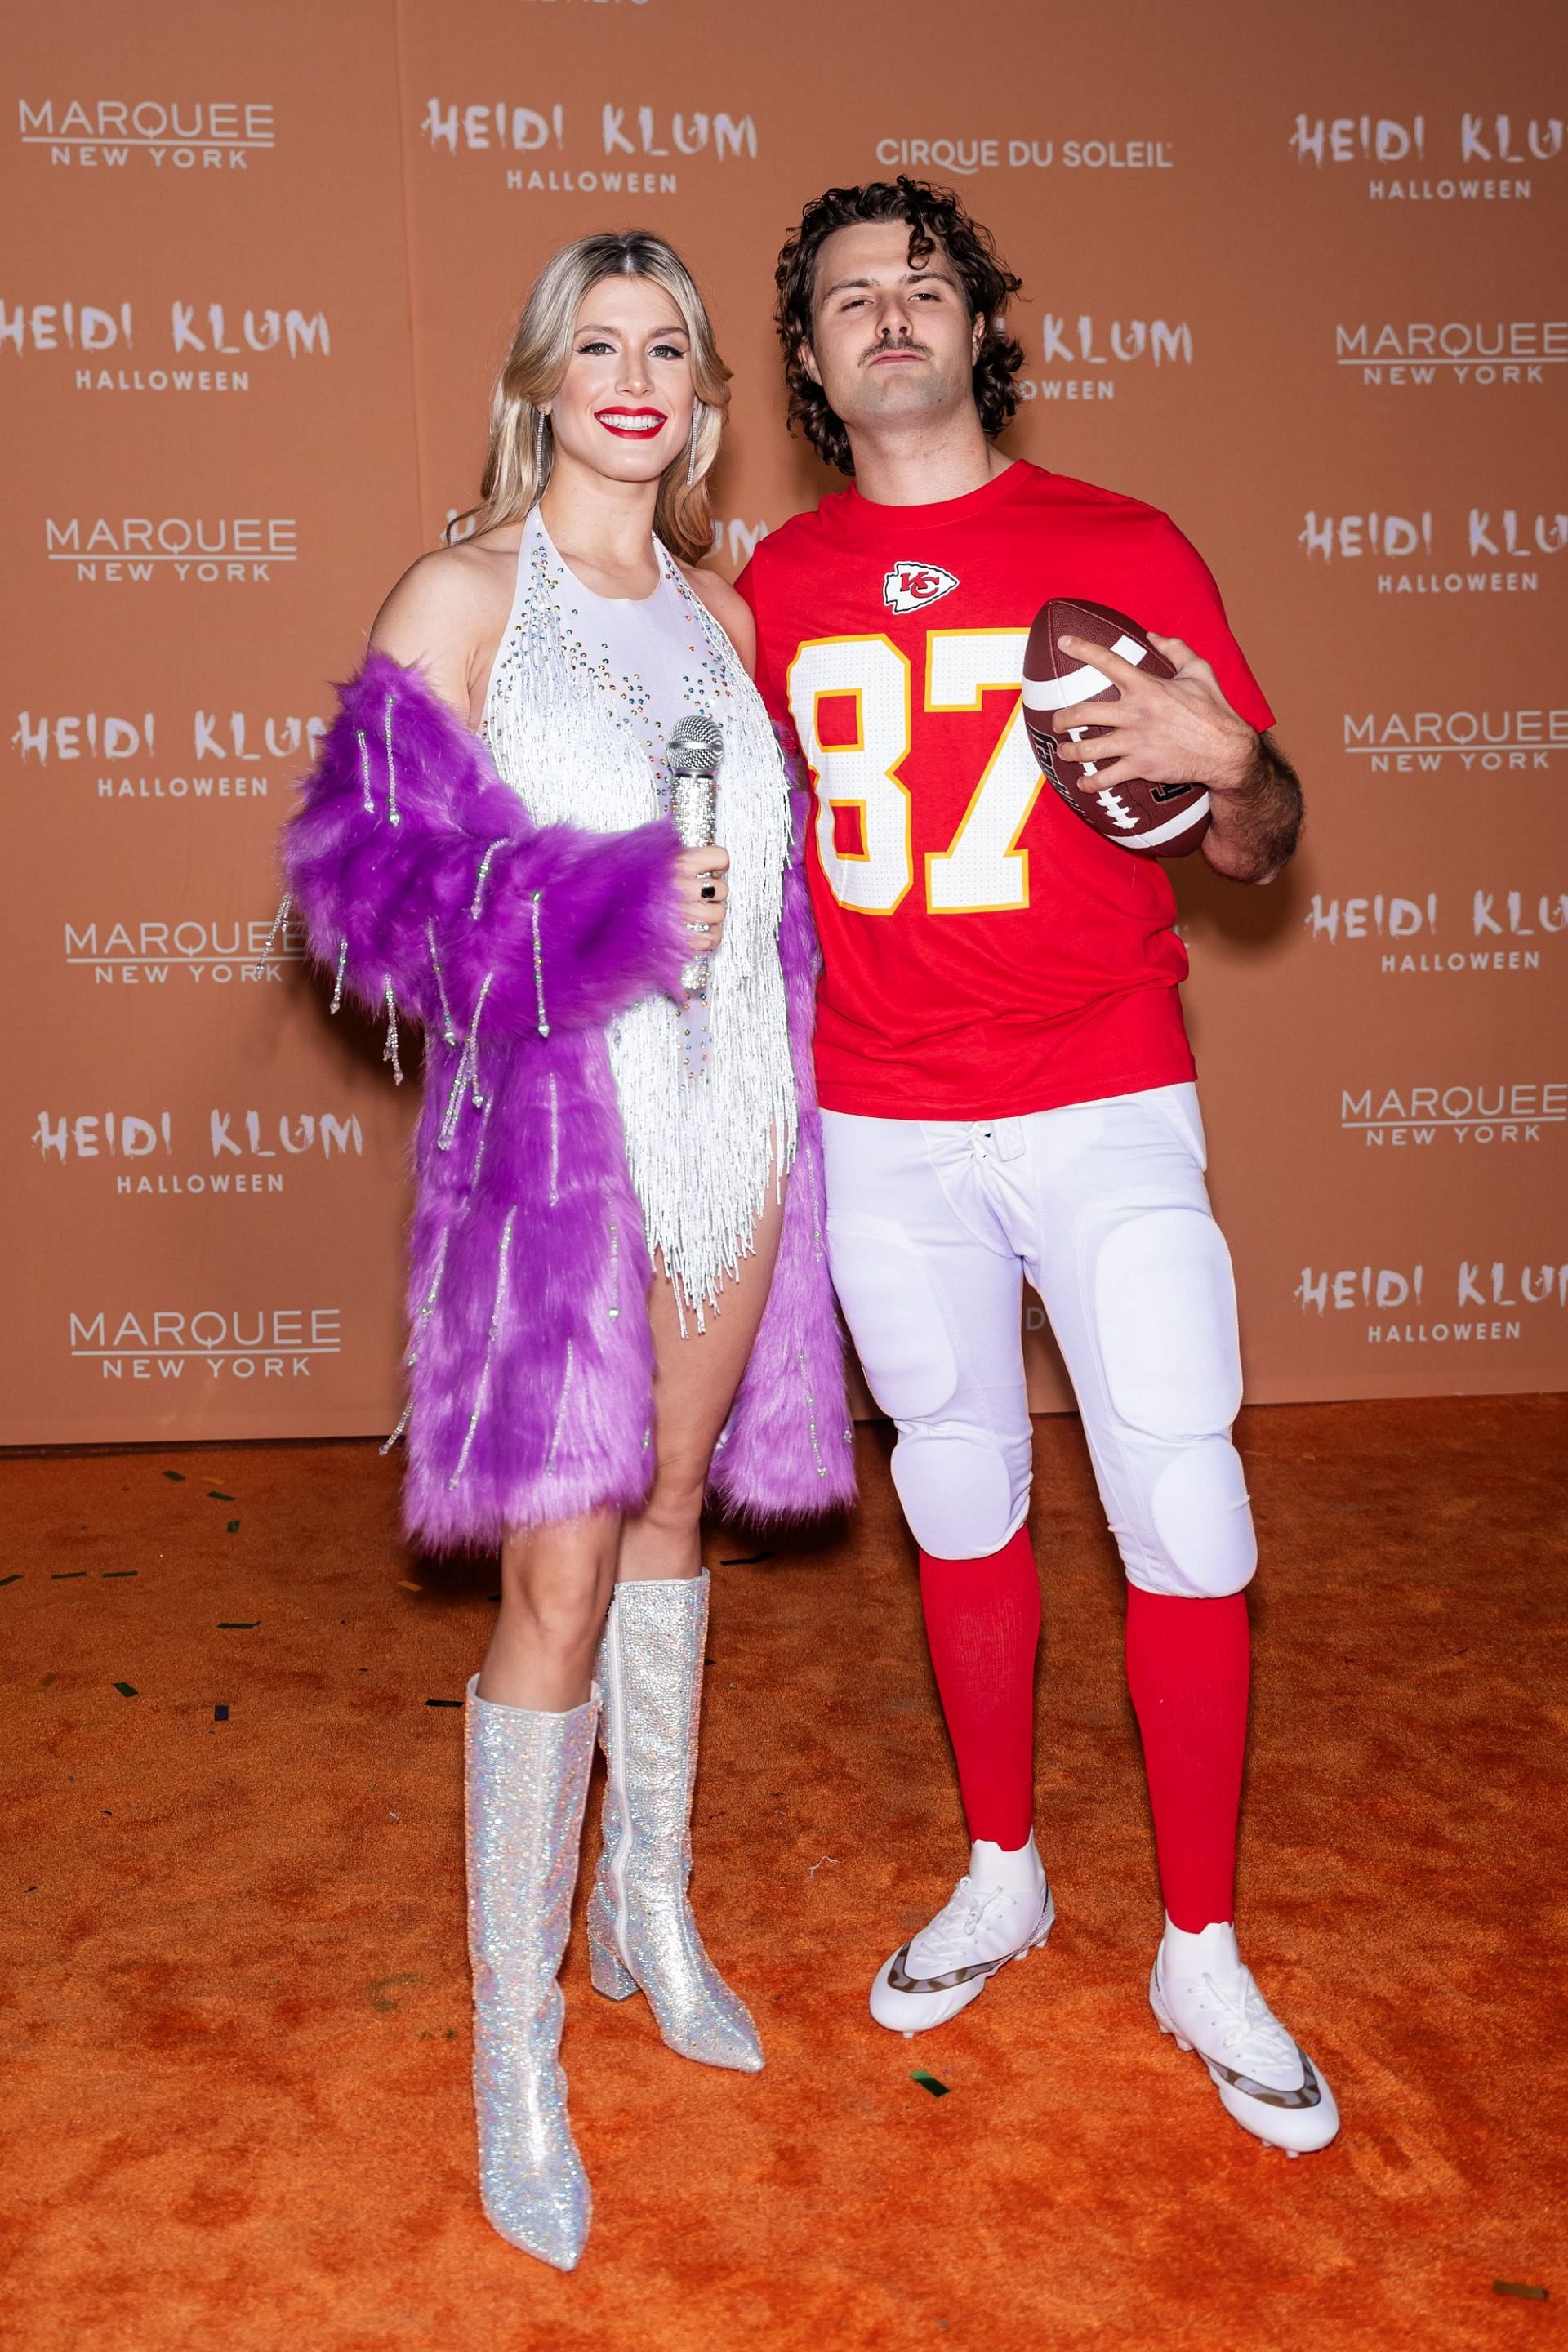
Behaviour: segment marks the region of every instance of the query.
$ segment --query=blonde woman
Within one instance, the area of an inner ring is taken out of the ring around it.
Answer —
[[[809,1045],[816,960],[787,778],[751,675],[752,621],[733,590],[699,564],[712,542],[706,479],[725,423],[729,384],[699,292],[677,254],[652,235],[631,233],[584,238],[554,257],[530,295],[495,393],[483,497],[469,537],[417,561],[388,596],[289,828],[287,867],[315,953],[335,982],[385,1017],[389,1059],[410,1016],[424,1025],[426,1065],[411,1267],[406,1526],[426,1546],[500,1546],[502,1601],[466,1715],[468,1899],[481,2198],[492,2224],[515,2245],[570,2270],[586,2240],[591,2196],[566,2116],[557,1974],[565,1944],[595,1731],[607,1756],[605,1840],[587,1915],[593,1985],[616,2000],[644,1991],[668,2044],[690,2059],[751,2072],[763,2063],[753,2021],[705,1954],[685,1889],[709,1587],[699,1544],[704,1492],[756,1515],[808,1513],[842,1504],[851,1491],[839,1339],[822,1247],[821,1162]],[[721,730],[717,847],[682,851],[668,816],[666,739],[694,715]],[[682,984],[694,949],[706,952],[703,986]]]

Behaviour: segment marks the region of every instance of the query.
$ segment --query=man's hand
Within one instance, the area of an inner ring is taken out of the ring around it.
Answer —
[[[1273,878],[1294,852],[1301,819],[1301,793],[1295,773],[1266,736],[1259,735],[1226,701],[1212,667],[1182,641],[1150,633],[1150,642],[1176,672],[1171,679],[1157,679],[1103,646],[1070,635],[1058,640],[1063,650],[1111,679],[1120,699],[1074,704],[1055,713],[1058,761],[1093,763],[1097,775],[1079,778],[1079,789],[1093,793],[1116,779],[1104,772],[1109,763],[1125,761],[1128,772],[1157,784],[1202,784],[1211,794],[1211,824],[1201,848],[1214,870],[1239,880],[1260,883]],[[1095,726],[1107,731],[1078,744],[1066,740],[1069,730]]]

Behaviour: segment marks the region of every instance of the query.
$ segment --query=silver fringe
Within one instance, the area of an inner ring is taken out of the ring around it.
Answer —
[[[494,976],[493,971],[485,975],[468,1034],[465,1037],[437,1141],[438,1150],[448,1150],[455,1139],[465,1091],[469,1091],[474,1107],[484,1112],[488,1101],[479,1089],[477,1054],[479,1024]]]
[[[470,1187],[478,1187],[487,1143],[489,1118],[494,1099],[493,1096],[487,1097],[480,1115],[479,1138],[469,1177]]]
[[[448,1238],[448,1231],[444,1228],[439,1238],[436,1265],[426,1295],[418,1310],[416,1325],[408,1352],[405,1360],[405,1367],[411,1368],[416,1364],[430,1318],[434,1313],[444,1275]]]
[[[570,1337],[566,1339],[563,1383],[550,1445],[544,1467],[547,1474],[553,1465],[563,1430],[573,1381],[574,1362],[574,1342]]]
[[[383,1057],[384,1063],[390,1063],[394,1072],[395,1083],[400,1087],[404,1081],[404,1074],[399,1058],[397,1016],[395,999],[392,982],[389,975],[384,982],[384,999],[387,1008],[388,1025]]]
[[[340,939],[339,951],[336,965],[333,993],[330,1004],[330,1012],[333,1016],[339,1012],[342,998],[349,950],[348,937],[344,936]]]
[[[374,816],[375,809],[372,789],[370,759],[366,733],[362,730],[355,729],[355,737],[359,751],[362,784],[362,803],[365,814]]]
[[[550,1034],[550,1025],[546,1015],[540,918],[540,907],[542,892],[537,888],[531,893],[531,908],[533,966],[536,997],[536,1024],[538,1034],[546,1039]]]
[[[448,1481],[449,1488],[456,1488],[467,1467],[470,1450],[487,1397],[495,1345],[500,1332],[511,1237],[517,1212],[515,1206],[508,1211],[499,1247],[497,1280],[486,1350],[474,1404],[467,1426],[458,1463]]]
[[[559,1203],[560,1145],[558,1085],[556,1074],[552,1072],[548,1078],[550,1147],[548,1185],[548,1206],[552,1209]]]
[[[815,1412],[815,1398],[810,1386],[804,1350],[797,1349],[797,1360],[805,1391],[810,1441],[819,1478],[825,1478],[827,1475],[819,1447]]]
[[[433,919],[427,919],[426,932],[432,965],[437,985],[442,1017],[442,1034],[444,1042],[449,1046],[455,1045],[458,1040],[444,982],[444,975],[437,946]]]
[[[510,836],[501,836],[491,842],[484,852],[477,873],[475,891],[469,908],[470,919],[477,922],[480,919],[484,893],[491,863],[497,851],[507,845]]]
[[[395,699],[389,693],[385,702],[384,732],[387,772],[387,813],[389,823],[395,827],[402,822],[396,804],[396,779],[394,754],[393,728]]]
[[[697,1081],[682,1083],[681,1009],[659,993],[641,999],[609,1024],[607,1041],[632,1180],[644,1213],[647,1241],[673,1278],[683,1330],[689,1309],[699,1328],[748,1254],[771,1187],[785,1177],[797,1148],[797,1117],[777,939],[790,830],[788,785],[765,709],[723,633],[660,550],[664,581],[682,600],[698,653],[687,689],[689,708],[703,709],[724,729],[726,747],[719,790],[719,834],[731,858],[725,937],[709,966],[709,1066]],[[661,815],[659,781],[639,738],[566,636],[563,612],[574,601],[533,520],[530,521],[518,624],[508,635],[492,678],[484,725],[496,765],[541,824],[563,822],[608,834],[632,829]],[[539,892],[531,897],[538,1034],[549,1035]]]
[[[411,1419],[413,1409],[413,1401],[411,1397],[405,1403],[397,1423],[393,1430],[378,1448],[378,1454],[384,1457],[390,1453],[405,1433]]]
[[[286,921],[292,904],[292,894],[285,893],[279,905],[257,962],[246,969],[258,973],[270,961],[279,935]]]

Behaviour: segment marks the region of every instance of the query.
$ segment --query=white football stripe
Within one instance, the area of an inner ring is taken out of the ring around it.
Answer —
[[[1210,798],[1205,792],[1200,799],[1178,814],[1156,828],[1140,835],[1135,846],[1141,849],[1155,845],[1196,824],[1200,818],[1209,811]]]
[[[1112,681],[1099,669],[1087,666],[1054,680],[1024,680],[1023,702],[1032,711],[1053,711],[1104,693]],[[1141,664],[1148,650],[1124,635],[1120,636],[1110,650],[1131,664]]]

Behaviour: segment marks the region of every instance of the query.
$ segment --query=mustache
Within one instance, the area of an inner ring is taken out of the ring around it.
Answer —
[[[868,363],[877,357],[892,351],[906,352],[924,357],[931,356],[929,347],[907,335],[895,337],[884,335],[863,356],[862,364]]]

